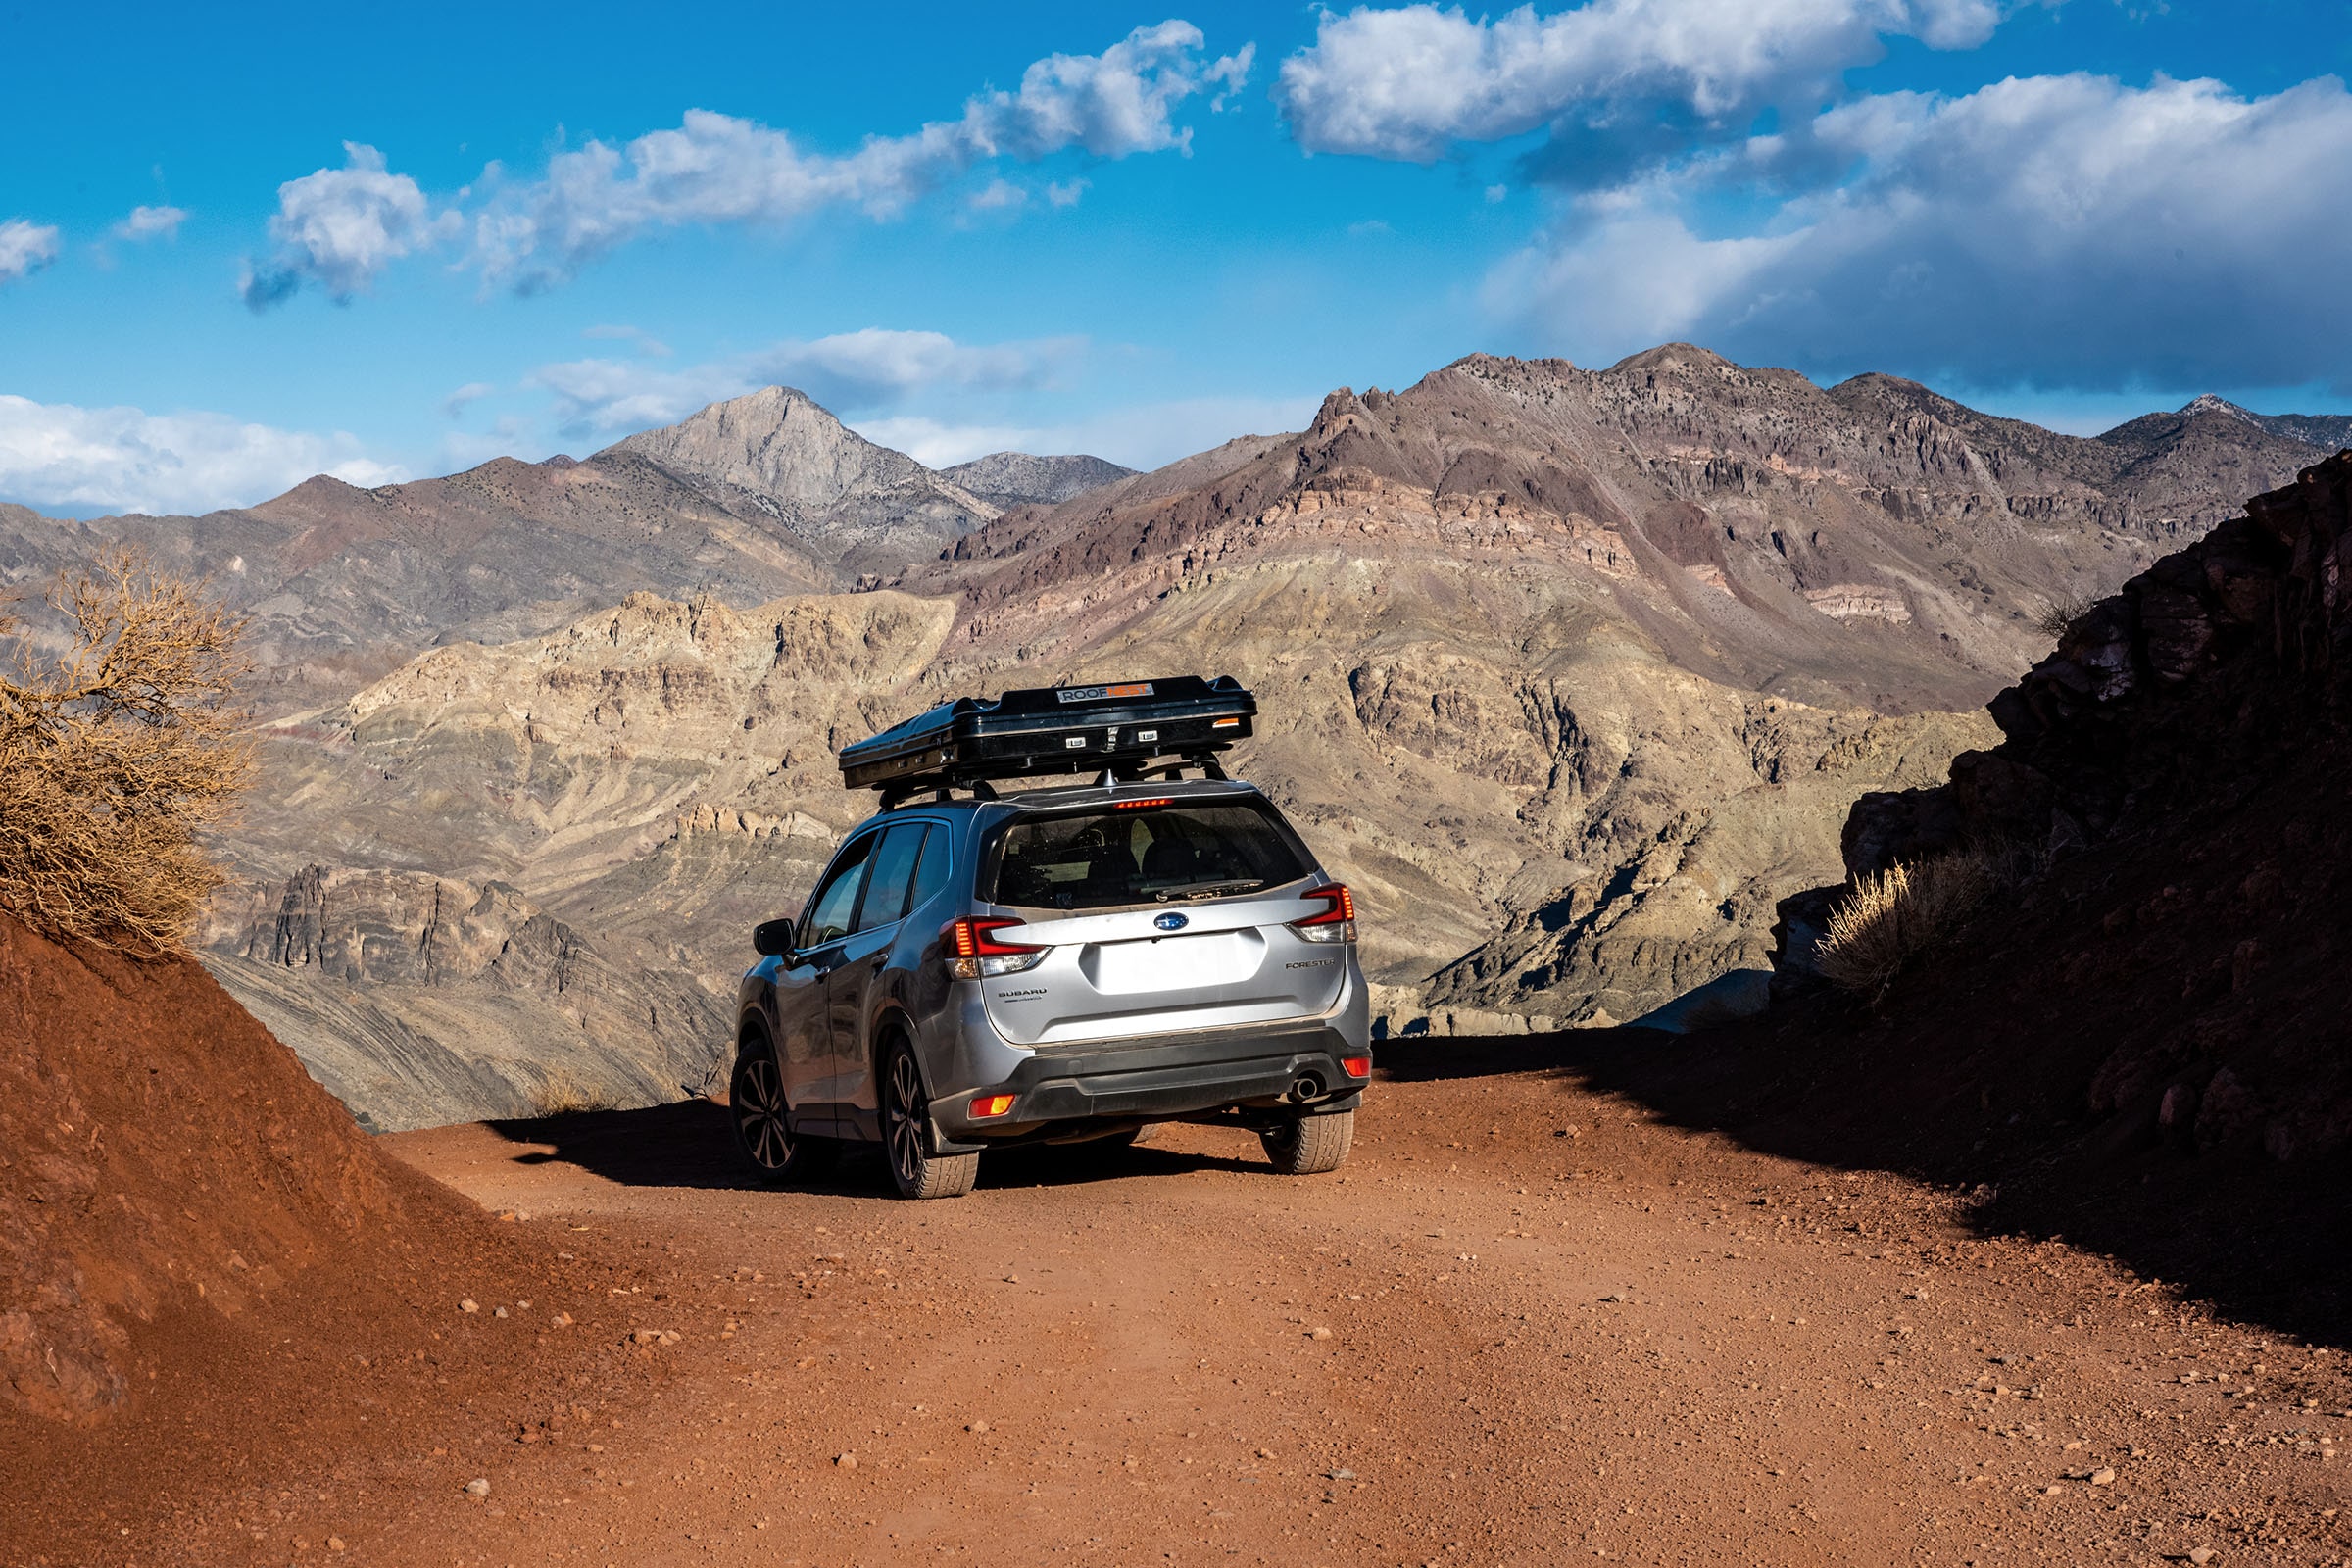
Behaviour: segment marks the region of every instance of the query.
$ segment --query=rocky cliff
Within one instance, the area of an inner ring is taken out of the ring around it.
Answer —
[[[1667,1067],[1625,1075],[1669,1115],[1718,1125],[1800,1158],[1917,1169],[1975,1197],[1985,1225],[2130,1254],[2149,1274],[2315,1334],[2339,1336],[2352,1315],[2344,1215],[2352,1210],[2352,1021],[2342,994],[2352,838],[2341,805],[2352,735],[2352,451],[2316,465],[2075,618],[2049,656],[1991,703],[2003,739],[1956,759],[1944,785],[1864,797],[1845,823],[1844,857],[1855,874],[1974,845],[2029,848],[2032,874],[1868,1007],[1801,983],[1763,1020],[1695,1041]]]

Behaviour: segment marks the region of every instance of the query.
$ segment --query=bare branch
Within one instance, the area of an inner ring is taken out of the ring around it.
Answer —
[[[236,647],[246,623],[192,584],[120,550],[62,580],[49,601],[75,627],[72,647],[54,660],[41,660],[19,622],[0,612],[0,632],[19,642],[7,673],[0,673],[0,906],[51,932],[134,951],[176,952],[220,876],[195,843],[198,830],[222,821],[253,775],[253,757],[239,730],[245,715],[233,706],[236,682],[252,668]]]

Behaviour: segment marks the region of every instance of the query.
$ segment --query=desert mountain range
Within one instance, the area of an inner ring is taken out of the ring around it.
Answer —
[[[384,1127],[663,1096],[717,1056],[749,924],[797,904],[822,858],[868,805],[839,790],[833,749],[952,694],[1181,669],[1237,674],[1259,694],[1262,727],[1239,767],[1280,800],[1367,909],[1364,949],[1393,1027],[1515,1028],[1632,1019],[1716,975],[1764,963],[1776,901],[1839,873],[1838,829],[1857,796],[1938,783],[1955,756],[1997,739],[1981,706],[2050,647],[2050,610],[2099,597],[2319,459],[2329,419],[2252,415],[2210,398],[2085,440],[1977,413],[1913,383],[1872,374],[1831,387],[1672,344],[1599,370],[1473,355],[1400,391],[1333,392],[1306,432],[1242,438],[1143,475],[1091,459],[1002,454],[941,472],[858,437],[798,392],[768,388],[578,461],[498,462],[450,477],[364,492],[322,477],[241,513],[71,523],[0,510],[0,559],[24,585],[115,539],[212,577],[255,617],[269,781],[226,849],[241,874],[205,935],[215,972],[350,1103]]]

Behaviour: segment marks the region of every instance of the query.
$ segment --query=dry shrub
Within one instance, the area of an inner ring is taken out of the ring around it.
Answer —
[[[2015,878],[2010,858],[1976,849],[1918,861],[1860,879],[1851,897],[1833,914],[1812,960],[1821,974],[1840,989],[1875,1000],[1884,996],[1897,975],[1916,957],[1945,945],[1973,913]]]
[[[2060,639],[2072,625],[2101,601],[2094,593],[2069,592],[2048,599],[2034,622],[2037,629],[2054,640]]]
[[[534,1116],[544,1117],[609,1110],[620,1108],[610,1091],[589,1084],[565,1067],[558,1066],[547,1070],[532,1100]]]
[[[0,612],[0,633],[18,640],[17,656],[0,669],[0,906],[49,933],[141,953],[184,952],[189,926],[222,877],[195,842],[200,829],[221,821],[254,771],[251,751],[238,732],[243,716],[231,704],[235,682],[252,667],[236,649],[245,622],[189,583],[123,550],[65,577],[48,600],[74,629],[65,653],[44,658],[17,619]]]

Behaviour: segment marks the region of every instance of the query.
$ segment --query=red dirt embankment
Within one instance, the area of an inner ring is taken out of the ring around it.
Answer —
[[[450,1424],[547,1419],[549,1393],[588,1354],[592,1307],[620,1276],[555,1253],[534,1225],[507,1224],[382,1153],[290,1054],[190,959],[144,960],[59,944],[0,915],[0,1559],[84,1563],[118,1560],[122,1526],[168,1519],[172,1552],[147,1540],[138,1560],[219,1559],[227,1515],[250,1512],[255,1479],[300,1473],[324,1488],[356,1451],[454,1449]],[[463,1455],[431,1464],[436,1487],[462,1485]],[[600,1408],[636,1386],[625,1372],[594,1393]]]
[[[344,1109],[305,1075],[299,1063],[191,961],[139,962],[106,952],[68,950],[0,915],[0,1389],[13,1412],[80,1424],[106,1420],[176,1350],[174,1325],[192,1315],[257,1334],[277,1327],[277,1300],[288,1280],[320,1262],[367,1252],[419,1201],[419,1187],[377,1154]],[[431,1206],[445,1216],[455,1207],[436,1196]]]

